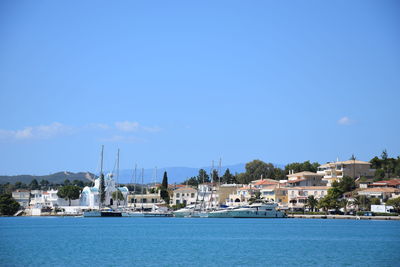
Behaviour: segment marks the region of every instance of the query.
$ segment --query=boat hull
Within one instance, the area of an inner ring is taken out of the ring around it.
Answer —
[[[122,217],[122,213],[121,212],[109,211],[87,211],[83,213],[83,217]]]

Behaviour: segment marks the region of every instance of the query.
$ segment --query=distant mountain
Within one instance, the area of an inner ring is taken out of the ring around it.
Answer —
[[[183,167],[173,167],[157,168],[157,179],[155,179],[155,169],[144,169],[144,182],[145,184],[157,182],[161,183],[164,171],[167,171],[168,175],[168,180],[170,184],[177,183],[181,183],[188,178],[195,176],[197,176],[200,169],[205,169],[209,174],[211,170],[211,166],[208,166],[199,168]],[[43,179],[53,183],[63,183],[67,178],[71,181],[76,180],[81,180],[85,182],[90,181],[90,177],[95,177],[95,175],[91,173],[85,172],[71,173],[73,172],[60,172],[52,174],[40,176],[30,175],[0,176],[0,185],[8,182],[13,184],[19,181],[28,184],[35,178],[39,183]],[[134,182],[134,169],[124,169],[119,172],[118,182],[124,184]],[[238,164],[222,166],[221,169],[221,174],[222,176],[228,167],[232,174],[245,172],[245,163],[240,163]],[[141,178],[141,169],[137,169],[136,179],[136,183],[142,183]],[[277,167],[283,168],[285,166],[281,164],[273,164]],[[213,167],[218,170],[218,165]]]
[[[86,182],[91,181],[89,177],[94,177],[94,175],[90,173],[86,172],[80,172],[76,173],[68,172],[58,172],[53,174],[40,176],[32,175],[26,175],[4,176],[0,176],[0,184],[4,184],[8,182],[12,184],[16,182],[20,182],[28,184],[34,179],[35,179],[39,182],[42,180],[47,180],[52,183],[57,184],[63,183],[66,179],[70,180],[71,181],[76,180],[80,180]]]
[[[168,177],[168,181],[170,184],[177,183],[181,183],[185,180],[190,177],[197,176],[200,169],[205,169],[209,174],[211,169],[211,166],[198,168],[184,167],[175,167],[157,168],[157,177],[156,182],[161,183],[163,176],[164,171],[167,171]],[[129,183],[134,181],[134,169],[125,169],[120,171],[119,183]],[[222,165],[221,170],[222,176],[228,167],[232,174],[236,173],[240,173],[245,171],[245,166],[244,162],[239,164],[223,166]],[[155,169],[144,169],[144,184],[155,182]],[[137,178],[136,183],[141,183],[141,169],[137,169]],[[213,167],[218,169],[218,166]]]

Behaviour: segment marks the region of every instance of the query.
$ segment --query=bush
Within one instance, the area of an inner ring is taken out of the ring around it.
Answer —
[[[20,207],[19,203],[12,198],[11,194],[3,194],[1,195],[0,196],[0,214],[3,215],[12,215],[16,213],[18,211]]]

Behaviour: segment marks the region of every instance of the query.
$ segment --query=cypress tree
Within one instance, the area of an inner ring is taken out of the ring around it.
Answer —
[[[169,204],[170,199],[168,189],[168,180],[167,173],[165,170],[163,177],[161,188],[160,194],[161,198],[165,201],[166,204]]]
[[[99,187],[100,199],[100,204],[103,204],[105,200],[105,187],[104,178],[104,174],[101,173],[100,176],[100,183]]]

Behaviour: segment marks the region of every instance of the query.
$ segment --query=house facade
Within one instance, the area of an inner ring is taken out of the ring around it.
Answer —
[[[288,200],[288,207],[293,210],[300,210],[304,209],[306,203],[309,196],[314,196],[314,198],[318,200],[326,196],[329,188],[328,186],[308,186],[304,187],[291,187],[287,188]]]
[[[304,172],[292,173],[287,175],[288,178],[287,183],[288,188],[289,187],[304,186],[321,186],[327,184],[322,181],[322,179],[323,175],[321,174],[316,173],[307,171],[302,171]]]
[[[197,199],[197,190],[193,188],[189,187],[182,187],[173,191],[173,196],[171,200],[171,205],[176,205],[181,204],[188,205],[195,204]]]
[[[317,173],[323,176],[323,180],[326,181],[328,186],[331,186],[334,181],[338,181],[345,176],[351,177],[355,179],[361,177],[374,177],[375,170],[370,168],[371,163],[363,161],[357,160],[346,160],[348,161],[343,161],[329,162],[325,164],[319,166]]]
[[[12,192],[12,197],[19,203],[21,207],[26,208],[28,205],[29,207],[30,199],[30,190],[23,189],[19,189]]]

